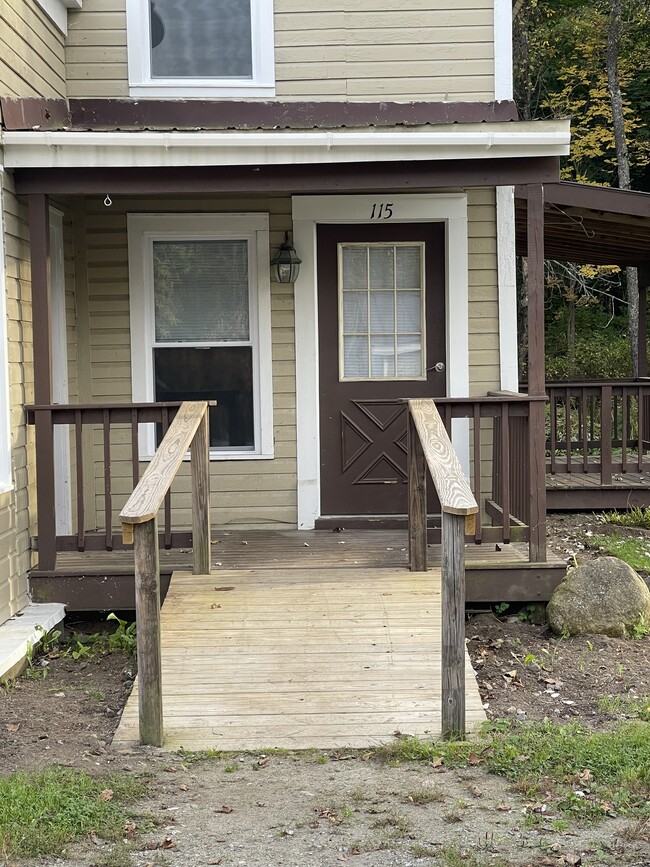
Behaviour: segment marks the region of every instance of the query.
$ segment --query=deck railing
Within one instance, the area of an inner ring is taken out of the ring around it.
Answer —
[[[580,382],[548,383],[549,411],[547,421],[547,471],[553,474],[600,473],[600,485],[612,485],[613,474],[631,472],[650,472],[650,379],[637,380],[615,380]]]
[[[42,570],[55,570],[57,552],[97,550],[110,551],[124,547],[116,518],[122,505],[140,477],[140,438],[142,425],[156,423],[164,437],[180,406],[180,402],[163,403],[93,404],[27,406],[28,422],[34,425],[36,437],[36,480],[38,515],[38,567]],[[54,430],[62,426],[70,436],[72,482],[75,488],[71,515],[75,532],[68,535],[56,535],[56,510]],[[164,520],[160,543],[166,548],[189,546],[191,539],[190,532],[174,530],[172,523],[172,501],[169,491],[163,502]]]
[[[193,573],[199,575],[210,574],[209,456],[208,403],[204,401],[183,403],[151,461],[120,514],[124,543],[134,545],[135,585],[139,690],[139,727],[140,743],[161,746],[163,739],[160,606],[160,576],[158,548],[157,515],[189,448],[191,452],[193,544]]]
[[[442,737],[459,737],[465,734],[465,644],[464,623],[465,601],[465,535],[474,531],[475,517],[479,509],[433,399],[408,400],[407,422],[409,559],[411,571],[424,572],[427,568],[427,470],[433,482],[440,502],[442,522],[441,591],[442,619]]]

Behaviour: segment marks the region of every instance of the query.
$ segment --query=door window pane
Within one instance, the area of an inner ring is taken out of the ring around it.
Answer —
[[[151,72],[153,78],[228,78],[251,79],[253,73],[251,27],[251,0],[150,0]]]
[[[217,448],[254,449],[253,359],[251,347],[215,347],[205,348],[183,347],[154,348],[155,401],[216,400],[218,406],[210,408],[210,447]]]
[[[383,244],[339,244],[339,290],[342,297],[339,327],[339,344],[341,348],[340,379],[420,379],[425,377],[424,333],[423,320],[424,286],[423,278],[424,244]]]
[[[244,239],[230,240],[182,241],[153,241],[153,254],[155,319],[155,341],[186,341],[190,342],[226,340],[249,340],[249,309],[248,242]]]

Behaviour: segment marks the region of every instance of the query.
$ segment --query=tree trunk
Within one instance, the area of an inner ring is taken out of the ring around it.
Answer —
[[[608,85],[612,110],[613,127],[617,160],[618,183],[620,189],[631,189],[630,167],[625,128],[623,101],[619,77],[618,64],[619,46],[621,34],[621,0],[610,0],[610,14],[607,43],[606,62]],[[635,268],[627,268],[628,319],[632,368],[632,375],[636,378],[639,374],[638,336],[639,332],[639,299],[638,276]]]

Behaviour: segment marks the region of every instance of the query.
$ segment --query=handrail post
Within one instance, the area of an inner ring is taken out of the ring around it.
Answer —
[[[210,516],[209,434],[208,411],[207,407],[191,444],[192,503],[193,545],[193,575],[210,575],[211,561]]]
[[[408,518],[409,540],[409,560],[410,570],[416,572],[427,572],[427,489],[425,457],[420,439],[417,433],[411,411],[407,407],[407,440],[408,462]]]
[[[442,616],[441,634],[442,640],[442,736],[447,739],[463,737],[465,733],[465,557],[464,550],[466,516],[442,512],[442,533],[441,594]]]
[[[160,600],[160,588],[157,519],[155,517],[148,521],[133,525],[135,572],[135,591],[139,693],[139,721],[140,743],[162,747],[163,739]]]

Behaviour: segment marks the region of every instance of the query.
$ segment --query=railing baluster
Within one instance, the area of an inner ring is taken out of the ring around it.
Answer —
[[[77,550],[81,552],[85,550],[85,525],[84,480],[83,455],[83,426],[81,409],[75,411],[75,439],[76,461],[77,529]]]
[[[474,496],[480,507],[482,499],[481,470],[481,439],[480,406],[475,403],[473,413],[474,471]],[[482,542],[482,516],[479,508],[476,519],[474,538],[476,543]]]
[[[137,408],[131,409],[131,449],[132,471],[132,476],[133,486],[135,487],[139,480],[139,427],[138,422],[139,414]]]
[[[601,389],[601,432],[600,441],[601,485],[611,485],[612,481],[612,386],[603,386]]]
[[[105,523],[105,547],[107,551],[113,550],[112,531],[112,503],[111,480],[111,461],[110,438],[110,410],[104,409],[102,414],[103,420],[103,444],[104,466],[104,501]]]
[[[53,433],[52,409],[35,411],[36,459],[37,481],[37,502],[39,519],[38,528],[38,563],[39,569],[51,570],[55,568],[57,552],[55,504],[54,440]]]
[[[167,492],[164,501],[164,547],[170,550],[172,546],[171,513],[171,487]],[[164,437],[169,427],[169,414],[167,408],[163,408],[162,417],[162,432]]]
[[[628,426],[629,412],[628,402],[629,398],[627,389],[623,386],[622,391],[621,424],[622,424],[621,446],[622,450],[621,459],[621,473],[627,473],[627,467],[628,434],[629,430]]]
[[[557,471],[557,437],[558,415],[558,395],[554,389],[549,389],[550,409],[550,472],[554,475]]]
[[[581,391],[581,396],[580,400],[582,409],[581,413],[582,417],[581,425],[583,456],[583,472],[588,473],[588,424],[587,393],[584,387]]]
[[[644,432],[642,387],[639,385],[637,392],[637,411],[638,419],[637,423],[638,459],[638,469],[639,473],[643,473],[643,463],[644,447],[643,438]]]
[[[502,470],[501,477],[501,504],[503,511],[503,539],[504,543],[510,543],[510,516],[511,512],[510,503],[510,437],[509,414],[508,404],[504,403],[501,407],[501,466]]]
[[[427,572],[427,471],[423,449],[410,411],[407,412],[408,490],[409,565],[412,572]]]
[[[565,388],[565,424],[566,446],[566,459],[567,473],[572,473],[572,467],[571,456],[572,448],[572,442],[571,438],[572,434],[571,425],[572,427],[571,396],[571,392],[569,388]]]

